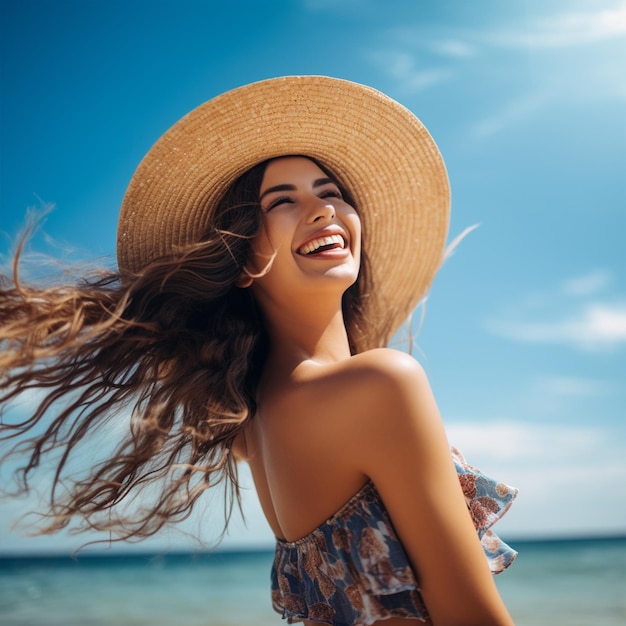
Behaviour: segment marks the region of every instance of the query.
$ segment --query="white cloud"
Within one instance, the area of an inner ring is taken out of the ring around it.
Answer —
[[[542,115],[546,109],[587,100],[623,100],[626,96],[626,85],[619,52],[597,49],[581,58],[570,51],[576,46],[613,40],[620,41],[626,38],[626,1],[618,6],[588,11],[570,11],[545,17],[530,17],[525,23],[522,16],[514,22],[496,24],[489,28],[476,29],[457,27],[456,31],[442,30],[435,24],[431,26],[417,22],[399,25],[382,31],[382,43],[366,53],[366,58],[397,83],[398,89],[408,93],[418,92],[489,68],[490,79],[509,71],[509,65],[501,66],[500,56],[506,64],[506,53],[527,55],[535,51],[539,62],[533,63],[532,86],[518,89],[502,104],[494,98],[494,110],[470,125],[469,132],[474,139],[489,138],[510,127],[519,127]],[[554,49],[556,54],[543,54]]]
[[[447,426],[451,445],[459,446],[471,464],[475,456],[488,465],[494,462],[506,461],[512,466],[518,466],[520,461],[524,463],[543,460],[546,464],[557,464],[569,457],[586,454],[593,447],[599,448],[610,439],[605,430],[593,427],[566,426],[549,424],[530,424],[525,422],[510,420],[503,420],[481,423],[477,423],[466,420],[462,422],[453,422]]]
[[[508,319],[492,317],[484,324],[487,331],[518,341],[542,344],[560,344],[587,351],[615,350],[626,345],[626,300],[610,293],[608,289],[615,281],[612,273],[604,269],[599,269],[563,280],[555,289],[539,293],[525,294],[515,306],[515,314]]]
[[[519,125],[523,123],[537,112],[541,110],[548,100],[547,95],[536,93],[516,98],[508,103],[504,108],[488,117],[481,119],[474,123],[470,129],[470,133],[476,137],[481,138],[492,136],[512,126]]]
[[[626,2],[622,2],[619,6],[613,8],[582,12],[568,12],[537,20],[522,30],[502,30],[489,36],[489,41],[499,46],[510,47],[561,48],[599,42],[626,36]]]
[[[603,290],[611,284],[612,278],[611,274],[606,270],[599,270],[566,280],[562,285],[561,290],[565,295],[576,296],[588,296],[593,295]]]
[[[433,31],[422,24],[409,24],[391,28],[384,32],[386,40],[393,41],[396,46],[401,46],[405,49],[420,49],[452,59],[462,59],[476,56],[478,52],[476,46],[468,42],[463,36],[454,38],[447,36],[433,37]]]
[[[417,67],[415,55],[405,51],[390,49],[368,52],[367,57],[383,71],[385,75],[396,80],[402,89],[407,92],[415,92],[429,88],[436,84],[450,80],[455,75],[451,69],[441,68],[430,68],[422,69]]]
[[[548,377],[538,382],[538,389],[552,395],[571,397],[587,397],[602,396],[613,392],[613,386],[608,382],[591,379],[562,376],[556,376],[552,377]]]
[[[454,58],[466,58],[475,56],[477,53],[476,47],[468,43],[459,39],[440,39],[432,42],[429,46],[432,51],[441,55]]]
[[[464,38],[474,41],[485,57],[495,60],[498,55],[523,55],[531,60],[533,71],[526,77],[532,84],[532,91],[543,95],[546,105],[551,105],[554,113],[556,104],[566,108],[587,101],[623,101],[626,93],[625,75],[623,71],[624,43],[626,39],[626,2],[622,2],[617,7],[584,11],[571,11],[542,18],[530,18],[526,22],[519,20],[516,25],[502,24],[498,27],[466,34]],[[495,118],[502,117],[505,122],[511,110],[515,116],[517,105],[517,99],[521,98],[522,106],[528,97],[522,92]],[[489,131],[490,125],[488,121],[478,123],[478,137],[483,126]],[[542,111],[543,107],[528,110],[524,118]]]
[[[622,492],[626,474],[626,454],[623,435],[612,428],[534,423],[511,420],[499,420],[469,423],[465,420],[448,424],[448,433],[451,444],[459,447],[469,463],[495,478],[518,487],[521,492],[511,510],[495,529],[506,537],[528,537],[546,535],[571,535],[622,531],[626,526],[626,501],[615,496]]]
[[[600,351],[617,349],[626,345],[626,304],[622,303],[617,304],[596,302],[588,304],[577,314],[553,321],[512,321],[492,320],[485,325],[492,332],[521,342],[548,344],[561,344],[588,351]]]

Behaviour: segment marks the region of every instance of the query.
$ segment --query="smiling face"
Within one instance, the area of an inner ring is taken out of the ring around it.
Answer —
[[[288,301],[297,296],[332,294],[340,301],[344,291],[354,283],[359,271],[361,240],[360,221],[356,210],[345,201],[339,187],[316,163],[304,157],[283,157],[268,162],[259,192],[264,227],[254,244],[253,272],[259,272],[271,262],[268,273],[255,280],[255,290],[261,303],[268,298],[276,302]]]

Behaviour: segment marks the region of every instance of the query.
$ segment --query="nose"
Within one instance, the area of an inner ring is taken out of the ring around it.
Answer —
[[[317,196],[313,195],[309,202],[308,213],[307,219],[309,223],[328,221],[335,219],[335,208],[329,200],[325,198],[320,198]]]

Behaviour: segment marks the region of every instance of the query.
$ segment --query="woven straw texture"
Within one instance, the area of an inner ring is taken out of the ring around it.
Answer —
[[[320,76],[289,76],[253,83],[228,92],[206,102],[181,119],[157,141],[139,165],[129,185],[122,206],[118,228],[118,262],[121,269],[138,271],[152,260],[172,252],[178,246],[198,241],[217,201],[236,178],[252,166],[268,158],[292,154],[310,155],[326,165],[354,195],[363,223],[363,244],[371,262],[373,290],[366,303],[369,345],[381,345],[400,326],[427,291],[441,263],[448,229],[450,196],[446,170],[437,146],[421,122],[407,109],[375,89],[344,80]]]

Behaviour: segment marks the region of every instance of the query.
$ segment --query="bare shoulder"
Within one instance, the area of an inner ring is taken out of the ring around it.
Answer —
[[[422,369],[418,362],[411,356],[403,352],[389,348],[376,348],[358,354],[343,362],[350,368],[362,368],[393,376],[411,370]]]
[[[346,368],[357,372],[363,375],[368,375],[378,382],[384,387],[389,385],[394,390],[405,385],[413,385],[419,380],[426,381],[426,375],[421,365],[411,355],[389,348],[378,348],[356,355],[347,361]]]
[[[377,349],[357,355],[328,367],[310,368],[311,376],[306,383],[307,402],[298,403],[308,411],[305,421],[306,436],[296,437],[290,432],[289,441],[303,441],[297,455],[303,456],[307,449],[315,451],[307,468],[316,467],[316,479],[324,475],[322,497],[327,503],[331,491],[336,497],[332,505],[345,501],[345,493],[354,493],[354,485],[366,477],[373,481],[420,581],[421,590],[433,622],[439,624],[485,624],[503,626],[512,624],[500,600],[470,516],[450,453],[444,427],[425,372],[417,361],[404,353],[388,349]],[[319,449],[324,449],[323,462],[319,463]],[[343,481],[334,493],[328,485],[337,485]],[[314,491],[314,484],[307,495],[309,502]]]
[[[420,364],[411,356],[395,350],[385,348],[368,351],[353,357],[345,364],[345,374],[349,381],[355,383],[346,385],[349,395],[357,397],[357,405],[365,405],[365,410],[359,414],[359,420],[367,420],[368,432],[375,433],[381,428],[398,427],[400,422],[417,419],[424,409],[432,411],[434,401],[426,373]]]
[[[371,350],[354,356],[321,371],[307,388],[309,399],[300,406],[316,407],[315,427],[320,427],[341,443],[341,454],[347,464],[372,477],[387,461],[389,455],[396,455],[403,449],[413,456],[422,445],[429,446],[432,441],[432,430],[441,431],[442,427],[437,407],[424,369],[413,357],[399,351],[384,348]],[[319,412],[321,398],[324,410]]]
[[[445,430],[425,373],[420,365],[407,355],[389,350],[375,350],[353,358],[347,369],[354,368],[366,382],[356,400],[361,409],[352,429],[355,444],[348,448],[352,464],[372,480],[385,505],[398,535],[418,575],[423,596],[434,623],[508,625],[512,623],[499,597],[471,519],[450,453]],[[455,597],[455,602],[450,604],[449,597]]]

